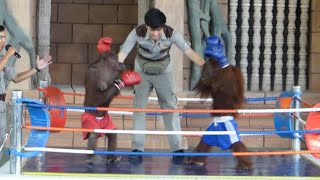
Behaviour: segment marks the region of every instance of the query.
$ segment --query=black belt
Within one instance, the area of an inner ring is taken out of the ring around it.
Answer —
[[[145,57],[139,53],[138,54],[139,58],[144,59],[142,60],[155,61],[163,61],[169,58],[170,56],[170,54],[168,54],[161,58],[155,60],[151,59]]]
[[[0,94],[0,101],[5,101],[6,95],[7,94]]]

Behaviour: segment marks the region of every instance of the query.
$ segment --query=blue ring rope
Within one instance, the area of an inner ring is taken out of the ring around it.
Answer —
[[[97,109],[97,107],[87,107],[73,106],[49,105],[31,104],[26,104],[27,107],[44,108],[52,109],[50,108],[59,109],[66,109],[83,110],[96,111]],[[183,117],[211,117],[211,114],[209,113],[180,113],[179,115]],[[146,115],[151,116],[159,116],[163,114],[161,113],[146,113]]]
[[[41,152],[41,151],[25,152],[19,152],[15,149],[12,149],[10,147],[7,151],[7,153],[8,155],[13,154],[17,156],[23,157],[27,157],[27,158],[36,156],[42,153]]]
[[[246,97],[245,102],[251,102],[266,101],[273,101],[277,100],[278,97],[268,97],[260,98],[262,97],[258,98],[260,97],[256,98],[247,98]]]

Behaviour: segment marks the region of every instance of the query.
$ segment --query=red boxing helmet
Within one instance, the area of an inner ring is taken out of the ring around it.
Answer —
[[[102,37],[104,38],[100,38],[98,42],[97,49],[99,53],[100,54],[101,54],[107,51],[111,51],[111,45],[113,41],[112,38],[108,37]]]

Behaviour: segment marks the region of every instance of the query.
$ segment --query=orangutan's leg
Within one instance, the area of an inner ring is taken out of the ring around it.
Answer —
[[[186,159],[186,164],[196,164],[202,166],[206,165],[207,164],[208,156],[190,156],[192,157],[188,157],[187,161]],[[211,152],[212,147],[211,146],[206,144],[201,140],[197,146],[194,150],[193,152],[201,152],[199,153],[203,152],[204,153]]]
[[[95,133],[89,133],[88,138],[87,149],[90,150],[95,150],[96,148],[97,138],[97,134]]]
[[[90,133],[88,138],[87,149],[90,150],[95,150],[96,148],[98,134],[94,133]],[[89,154],[86,160],[87,163],[92,164],[98,164],[104,161],[104,159],[97,155],[93,154]]]
[[[240,169],[246,170],[251,169],[253,164],[252,161],[251,161],[249,156],[237,156],[238,163],[237,168],[237,169],[242,170]],[[245,145],[240,141],[235,143],[231,146],[231,150],[234,152],[247,152],[247,149]]]
[[[117,146],[117,134],[111,133],[107,134],[106,135],[108,139],[108,151],[115,151]],[[119,162],[121,158],[121,156],[112,155],[108,155],[107,158],[107,163],[110,163]]]

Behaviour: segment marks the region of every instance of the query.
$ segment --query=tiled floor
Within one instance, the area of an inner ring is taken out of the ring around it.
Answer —
[[[108,165],[104,164],[90,165],[85,162],[86,155],[79,154],[46,153],[41,156],[30,159],[27,163],[22,172],[29,174],[43,172],[48,172],[60,174],[71,173],[88,173],[88,176],[95,174],[121,174],[129,176],[133,174],[154,175],[184,175],[213,176],[261,176],[277,176],[286,177],[290,176],[295,177],[313,177],[320,176],[319,168],[303,158],[297,160],[291,156],[287,155],[271,156],[253,156],[254,168],[249,171],[239,171],[235,170],[236,161],[235,157],[210,157],[208,165],[204,167],[193,165],[175,164],[171,162],[171,157],[163,156],[144,156],[142,164],[129,162],[127,156],[122,156],[121,160],[118,164]]]

